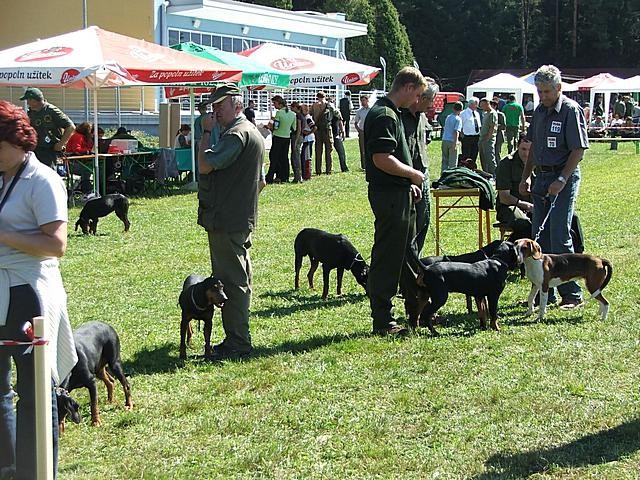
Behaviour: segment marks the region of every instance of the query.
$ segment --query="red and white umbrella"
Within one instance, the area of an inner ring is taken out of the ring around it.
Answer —
[[[289,87],[333,86],[364,85],[368,84],[379,72],[378,68],[304,50],[297,48],[267,43],[262,44],[238,53],[276,70],[290,75]]]
[[[241,70],[224,64],[200,58],[153,43],[104,30],[93,26],[85,29],[37,41],[0,51],[0,85],[21,86],[95,88],[123,86],[180,84],[219,81],[238,81],[241,77]]]
[[[186,84],[221,81],[240,81],[242,73],[240,69],[207,59],[197,57],[153,43],[104,30],[93,26],[88,28],[29,43],[0,51],[0,86],[22,86],[88,88],[94,90],[107,87]],[[97,95],[93,95],[95,135],[93,144],[98,145],[97,132]],[[94,160],[94,191],[98,184],[98,153],[96,148]]]

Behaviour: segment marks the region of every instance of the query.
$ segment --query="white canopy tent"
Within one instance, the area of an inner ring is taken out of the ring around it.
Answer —
[[[640,75],[638,75],[627,79],[609,83],[605,85],[598,86],[591,89],[592,99],[597,94],[603,94],[604,98],[604,111],[608,112],[612,93],[616,93],[623,92],[623,93],[640,92]],[[605,123],[608,123],[608,114],[605,119]]]
[[[595,108],[595,99],[596,89],[605,88],[611,85],[622,81],[622,79],[607,73],[600,73],[594,76],[578,81],[573,84],[576,90],[585,92],[589,90],[590,96],[590,104],[592,108]],[[605,95],[605,103],[603,108],[605,113],[609,111],[610,95]],[[605,124],[608,119],[608,115],[605,115]]]
[[[523,94],[532,94],[534,105],[538,105],[539,99],[535,86],[519,78],[507,73],[501,73],[471,85],[467,87],[466,92],[467,99],[477,95],[477,93],[482,92],[489,98],[493,97],[495,93],[513,93],[516,97],[516,101],[522,104],[522,100]]]

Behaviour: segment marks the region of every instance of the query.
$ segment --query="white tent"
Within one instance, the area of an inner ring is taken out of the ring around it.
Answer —
[[[620,80],[595,87],[591,89],[591,94],[594,98],[596,94],[603,94],[604,98],[604,111],[608,112],[612,93],[640,92],[640,75],[638,75],[624,80]],[[606,119],[605,122],[608,122],[608,114]]]
[[[530,84],[535,86],[535,76],[536,72],[535,71],[521,77],[520,78],[524,81]],[[563,81],[561,82],[562,86],[562,92],[576,91],[577,89],[574,85]]]
[[[504,73],[500,73],[496,75],[471,85],[467,87],[466,92],[467,99],[477,95],[477,93],[482,92],[489,98],[493,97],[495,93],[513,93],[516,97],[516,101],[522,104],[523,93],[532,94],[534,105],[538,104],[539,100],[535,86],[525,81],[510,74]]]

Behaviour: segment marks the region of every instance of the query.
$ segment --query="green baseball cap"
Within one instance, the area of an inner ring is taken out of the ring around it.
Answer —
[[[211,95],[208,101],[203,103],[209,103],[216,104],[222,101],[229,96],[234,96],[241,95],[240,90],[236,84],[232,83],[226,83],[218,86],[214,93]]]
[[[20,99],[20,100],[24,100],[31,99],[42,101],[44,100],[44,96],[41,90],[37,88],[33,87],[27,87],[23,95]]]

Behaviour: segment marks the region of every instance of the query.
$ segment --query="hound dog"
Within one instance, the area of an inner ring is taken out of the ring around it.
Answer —
[[[323,271],[323,287],[322,300],[327,299],[329,287],[329,275],[331,270],[337,269],[337,295],[341,295],[343,274],[345,269],[350,270],[356,280],[366,291],[369,267],[363,258],[344,234],[331,234],[325,231],[313,228],[305,228],[299,232],[294,242],[295,262],[295,273],[294,288],[299,289],[299,275],[304,256],[309,256],[311,263],[310,269],[307,275],[310,288],[313,288],[313,277],[320,263],[322,263]]]
[[[549,289],[570,281],[584,278],[588,290],[592,298],[596,298],[600,304],[600,312],[603,320],[607,318],[610,304],[602,294],[602,290],[608,285],[612,275],[612,264],[604,258],[585,254],[543,254],[540,246],[536,241],[529,239],[521,239],[516,241],[516,249],[519,263],[524,263],[526,276],[533,284],[528,299],[528,305],[527,316],[532,314],[536,295],[540,290],[540,305],[538,319],[543,321],[546,310]]]
[[[195,274],[191,274],[185,279],[178,303],[181,309],[180,342],[180,359],[186,359],[186,345],[191,343],[192,333],[191,320],[204,320],[205,353],[205,357],[210,357],[212,352],[210,338],[211,340],[212,321],[214,313],[214,306],[221,308],[228,299],[223,290],[224,286],[221,280],[214,277],[205,277]]]
[[[434,315],[447,302],[449,292],[463,293],[474,297],[478,306],[481,328],[486,329],[487,317],[490,316],[490,325],[493,330],[499,330],[498,319],[498,304],[499,298],[506,284],[506,280],[509,270],[517,268],[518,264],[514,245],[508,242],[502,242],[494,252],[493,257],[475,263],[449,262],[439,262],[428,266],[418,263],[417,288],[417,296],[407,303],[405,298],[410,327],[415,328],[424,324],[434,336],[438,334],[433,325]]]
[[[125,397],[125,408],[129,410],[133,408],[130,385],[123,372],[120,355],[120,342],[116,331],[108,324],[96,320],[82,325],[73,332],[78,361],[70,373],[61,383],[61,388],[69,392],[77,388],[85,387],[89,390],[91,410],[92,425],[97,426],[101,424],[98,406],[96,376],[104,382],[107,390],[109,404],[113,401],[113,396],[115,380],[107,370],[107,366],[123,386]]]
[[[115,211],[116,216],[123,222],[125,232],[129,231],[130,225],[128,217],[129,201],[127,197],[121,194],[110,194],[90,200],[85,204],[75,225],[75,232],[80,227],[84,235],[90,234],[96,235],[98,219],[107,215]]]

